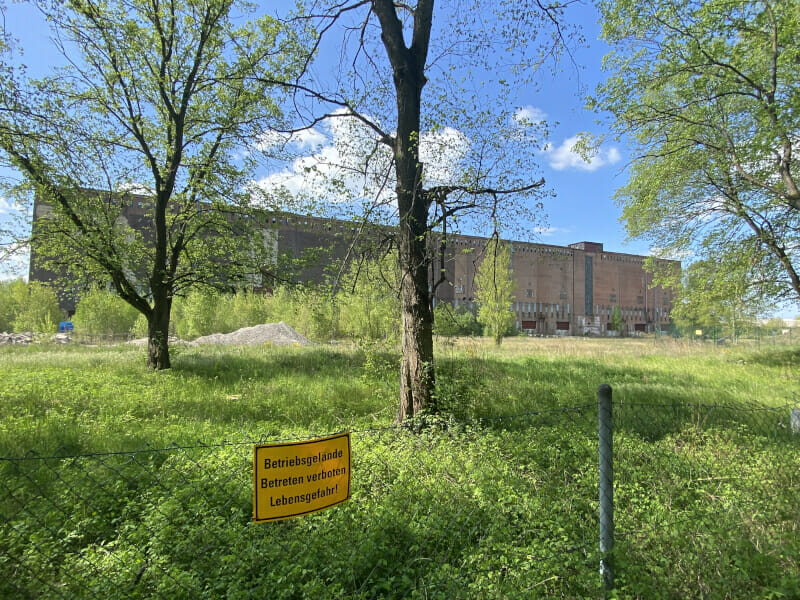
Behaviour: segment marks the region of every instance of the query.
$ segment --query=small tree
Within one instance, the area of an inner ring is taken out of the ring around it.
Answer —
[[[623,322],[621,310],[617,304],[612,307],[609,323],[609,329],[620,333],[623,327]]]
[[[478,268],[475,278],[476,292],[476,297],[479,303],[478,322],[485,326],[497,345],[501,345],[503,337],[510,326],[514,323],[515,317],[510,307],[514,300],[513,292],[515,285],[511,271],[511,253],[508,245],[500,242],[494,237],[487,244],[484,257]]]

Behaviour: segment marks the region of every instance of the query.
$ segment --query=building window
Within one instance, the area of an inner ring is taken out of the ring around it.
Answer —
[[[533,290],[531,289],[526,289],[526,290],[525,294],[527,298],[532,298],[533,296]]]

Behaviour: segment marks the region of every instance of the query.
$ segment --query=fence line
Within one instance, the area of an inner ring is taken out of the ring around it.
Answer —
[[[613,587],[632,597],[730,597],[737,594],[789,593],[800,584],[800,557],[796,542],[800,521],[796,500],[800,487],[800,437],[792,435],[789,407],[613,403],[610,388],[601,388],[597,403],[466,422],[442,420],[417,433],[401,426],[354,431],[352,500],[328,511],[284,522],[252,524],[252,445],[289,440],[252,439],[68,456],[0,457],[0,597],[29,598],[189,598],[206,597],[335,598],[598,597]],[[290,440],[317,437],[303,434]]]

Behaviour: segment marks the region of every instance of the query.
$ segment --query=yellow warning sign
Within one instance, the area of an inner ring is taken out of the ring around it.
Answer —
[[[348,500],[350,496],[351,466],[350,455],[350,433],[345,433],[307,441],[254,446],[254,522],[264,522],[292,518],[325,509]]]

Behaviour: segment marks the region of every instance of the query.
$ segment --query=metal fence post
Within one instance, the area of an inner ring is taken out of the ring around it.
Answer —
[[[597,389],[599,424],[599,492],[600,550],[601,554],[600,569],[605,589],[609,591],[614,589],[614,565],[612,552],[614,544],[613,471],[613,434],[612,411],[612,389],[610,385],[604,384]]]

